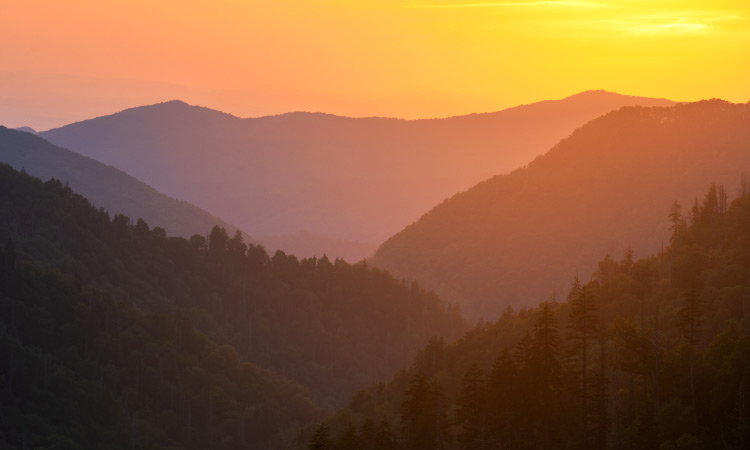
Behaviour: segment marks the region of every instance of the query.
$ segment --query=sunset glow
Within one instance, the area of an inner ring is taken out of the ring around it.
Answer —
[[[311,110],[358,116],[435,117],[494,110],[549,98],[560,98],[587,89],[605,89],[628,94],[688,100],[716,97],[745,103],[750,97],[746,80],[750,63],[750,5],[740,1],[687,1],[559,0],[490,2],[419,0],[320,1],[292,0],[269,2],[126,1],[120,2],[35,0],[27,2],[0,1],[0,39],[3,55],[0,67],[0,120],[14,126],[26,124],[43,128],[132,106],[176,98],[249,117],[295,110]],[[65,114],[55,112],[61,103],[68,104]]]

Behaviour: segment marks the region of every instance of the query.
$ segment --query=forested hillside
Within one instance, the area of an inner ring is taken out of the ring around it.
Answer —
[[[662,212],[671,245],[653,256],[635,261],[631,254],[601,259],[593,276],[572,277],[564,296],[531,309],[507,309],[497,321],[480,324],[452,345],[435,339],[422,350],[409,369],[401,372],[389,384],[379,384],[355,394],[348,407],[308,437],[309,448],[364,449],[591,449],[746,449],[750,441],[750,278],[750,185],[743,175],[738,198],[728,205],[728,190],[714,183],[699,203],[689,207],[665,204]]]
[[[499,175],[445,201],[383,244],[371,262],[402,276],[412,277],[435,289],[444,298],[461,303],[466,312],[476,317],[496,318],[508,304],[526,306],[535,304],[564,289],[575,272],[587,275],[595,270],[595,262],[604,254],[623,254],[629,246],[638,257],[653,253],[668,243],[663,207],[676,199],[689,207],[711,181],[735,184],[738,171],[750,167],[750,104],[732,104],[716,99],[666,108],[627,107],[593,120],[525,167],[506,175]]]
[[[410,360],[416,350],[432,336],[458,337],[467,327],[458,310],[444,306],[435,294],[423,291],[416,283],[407,284],[380,270],[326,259],[300,259],[280,252],[269,257],[262,247],[245,244],[240,233],[230,237],[223,228],[214,227],[207,239],[200,234],[187,239],[167,236],[163,228],[150,228],[144,220],[132,221],[122,214],[110,218],[106,211],[93,208],[88,201],[57,181],[42,182],[3,165],[0,169],[0,242],[14,242],[17,263],[57,272],[149,314],[182,315],[217,344],[235,347],[240,361],[249,361],[303,384],[319,404],[328,409],[337,407],[359,387],[389,377]]]
[[[142,312],[109,290],[92,286],[73,275],[45,268],[18,255],[11,240],[0,251],[0,449],[25,449],[285,449],[295,442],[300,428],[322,416],[322,411],[302,386],[242,360],[231,346],[217,344],[195,329],[190,320],[178,312],[157,314]]]

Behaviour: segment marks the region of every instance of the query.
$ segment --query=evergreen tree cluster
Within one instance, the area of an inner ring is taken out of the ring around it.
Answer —
[[[467,328],[457,309],[445,307],[433,293],[395,279],[383,271],[328,258],[300,260],[280,251],[270,257],[262,247],[245,244],[239,232],[230,237],[222,227],[215,227],[205,236],[195,235],[189,239],[168,237],[163,229],[122,215],[111,217],[56,179],[44,182],[0,164],[0,332],[3,349],[0,353],[0,439],[11,448],[287,448],[302,427],[321,417],[321,410],[332,410],[361,386],[392,375],[433,335],[457,336]],[[65,444],[56,442],[58,434],[71,441]]]
[[[384,416],[399,431],[397,448],[490,449],[743,449],[750,445],[750,416],[747,397],[750,384],[750,193],[744,180],[737,198],[729,205],[726,188],[715,184],[685,217],[676,202],[666,216],[673,234],[671,247],[653,256],[635,261],[630,250],[618,262],[607,255],[587,283],[574,276],[566,302],[548,301],[535,308],[514,311],[509,307],[495,323],[481,323],[450,346],[433,342],[423,349],[410,369],[400,372],[390,383],[373,386],[354,395],[348,407],[329,420],[334,448],[349,448],[334,438],[347,428]],[[422,421],[442,425],[445,435],[414,434],[412,424]],[[423,402],[420,410],[410,407],[427,392],[440,392],[440,402]],[[436,360],[440,363],[426,372],[425,361]]]
[[[195,329],[190,320],[178,312],[171,314],[146,313],[107,292],[68,275],[26,264],[13,265],[12,245],[5,245],[0,291],[0,449],[188,449],[287,448],[301,427],[323,416],[323,412],[305,388],[248,362],[242,362],[231,346],[217,344]]]

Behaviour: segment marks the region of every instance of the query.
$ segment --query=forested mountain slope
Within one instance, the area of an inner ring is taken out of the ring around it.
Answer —
[[[84,196],[98,207],[103,207],[113,214],[125,214],[136,218],[141,217],[152,225],[164,228],[171,235],[187,237],[197,233],[204,233],[217,224],[229,230],[232,234],[237,228],[189,203],[168,197],[120,170],[54,145],[43,139],[30,133],[13,130],[0,126],[0,162],[8,164],[18,170],[24,170],[28,173],[43,180],[54,178],[65,182],[76,192]]]
[[[750,441],[749,389],[750,380],[750,188],[744,176],[739,197],[728,207],[721,185],[713,185],[694,208],[664,205],[663,216],[669,216],[669,247],[648,258],[633,260],[632,254],[600,260],[592,280],[572,278],[560,300],[528,309],[507,309],[497,321],[480,324],[453,344],[435,340],[421,351],[410,368],[398,374],[390,383],[375,385],[354,395],[348,407],[324,424],[307,441],[322,448],[378,450],[409,449],[607,449],[745,449]]]
[[[213,228],[207,241],[201,234],[187,239],[167,236],[163,228],[150,228],[143,219],[130,226],[131,219],[120,214],[111,218],[105,211],[92,208],[87,200],[55,180],[45,183],[0,164],[0,242],[14,241],[19,264],[28,263],[57,272],[103,291],[118,300],[133,305],[148,313],[184,316],[217,344],[234,346],[241,361],[249,361],[305,385],[319,404],[328,409],[338,406],[357,389],[376,380],[386,379],[410,360],[416,350],[432,336],[458,337],[467,327],[457,310],[443,305],[435,294],[423,291],[416,283],[407,285],[379,269],[371,269],[363,264],[352,266],[341,260],[302,259],[279,252],[269,257],[261,246],[246,245],[238,233],[231,237],[220,227]]]
[[[135,108],[40,133],[52,142],[121,169],[169,195],[189,201],[247,230],[262,241],[265,236],[274,236],[282,249],[317,250],[314,245],[326,245],[325,237],[336,247],[335,239],[364,243],[359,258],[369,256],[372,248],[447,197],[497,173],[503,173],[527,163],[587,121],[625,105],[672,105],[668,100],[632,97],[601,91],[591,91],[555,101],[541,102],[491,113],[432,120],[405,120],[381,118],[351,118],[315,113],[290,113],[277,116],[245,119],[176,101]],[[320,238],[302,246],[298,243],[301,231]],[[279,239],[291,234],[289,248]],[[341,256],[327,251],[329,257]]]
[[[4,449],[127,449],[138,448],[191,449],[287,449],[295,440],[301,427],[323,416],[322,410],[302,386],[240,359],[232,347],[218,345],[196,330],[188,318],[177,314],[143,313],[111,293],[81,282],[56,270],[43,269],[30,262],[12,263],[13,252],[7,247],[1,252],[4,259],[0,273],[0,445]]]
[[[27,449],[287,449],[293,444],[301,428],[324,415],[305,387],[245,361],[228,345],[220,345],[195,329],[189,317],[178,309],[156,313],[143,311],[134,304],[141,297],[130,298],[125,290],[95,283],[64,245],[63,233],[73,236],[82,251],[93,252],[98,259],[114,256],[96,239],[76,239],[94,226],[104,233],[111,225],[106,215],[91,208],[88,202],[54,181],[43,184],[0,164],[0,320],[0,449]],[[37,203],[41,209],[28,208]]]
[[[525,167],[506,175],[499,175],[445,201],[382,245],[372,260],[373,264],[387,268],[399,275],[416,278],[448,299],[459,302],[472,315],[495,319],[507,304],[530,306],[561,291],[574,273],[586,277],[594,271],[596,261],[604,254],[623,254],[628,246],[638,255],[653,253],[666,243],[664,205],[677,200],[688,205],[696,199],[707,184],[713,181],[734,185],[738,172],[750,167],[750,104],[731,104],[717,99],[665,108],[627,107],[593,120]]]

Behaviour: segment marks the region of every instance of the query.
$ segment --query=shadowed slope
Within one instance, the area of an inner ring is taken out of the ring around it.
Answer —
[[[142,218],[151,225],[165,228],[168,233],[186,237],[196,234],[203,234],[217,223],[233,232],[236,228],[189,203],[171,198],[117,169],[63,148],[58,147],[39,137],[25,132],[10,130],[0,125],[0,161],[10,165],[18,170],[24,169],[30,174],[44,180],[55,178],[69,183],[71,188],[85,196],[98,207],[103,207],[113,214],[120,213],[128,215],[133,219]]]
[[[657,251],[666,240],[668,205],[678,199],[686,211],[708,183],[715,181],[734,187],[741,171],[750,166],[750,105],[734,104],[713,100],[664,108],[625,107],[589,123],[523,169],[487,180],[441,204],[383,244],[371,261],[400,275],[420,279],[449,299],[463,303],[471,314],[495,317],[506,304],[529,305],[551,296],[555,288],[559,293],[576,271],[587,281],[599,256],[608,253],[619,258],[630,245],[637,255]]]

